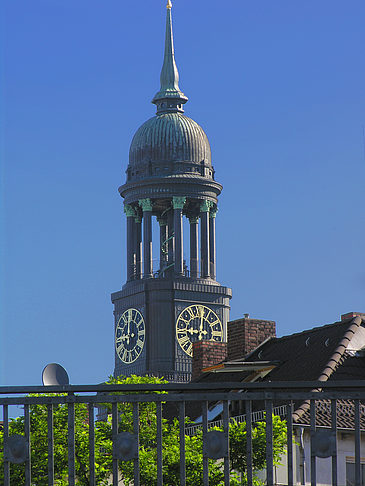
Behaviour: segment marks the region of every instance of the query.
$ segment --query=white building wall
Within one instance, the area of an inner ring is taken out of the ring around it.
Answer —
[[[337,437],[337,459],[338,481],[338,486],[346,486],[346,462],[354,462],[355,454],[354,432],[338,432]],[[317,482],[317,486],[332,486],[332,457],[327,458],[316,458],[316,466],[317,472],[316,476]],[[310,437],[309,430],[306,430],[304,436],[304,453],[305,485],[310,486],[311,482],[310,469],[311,465],[310,442]],[[300,485],[302,476],[301,469],[301,457],[299,445],[294,445],[293,450],[293,464],[294,484]],[[287,485],[287,456],[282,457],[281,465],[275,468],[275,475],[276,485]],[[365,434],[361,434],[361,462],[365,464]]]

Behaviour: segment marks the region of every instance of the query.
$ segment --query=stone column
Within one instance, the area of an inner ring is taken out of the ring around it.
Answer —
[[[170,210],[167,215],[168,227],[168,264],[169,266],[173,264],[174,260],[174,219],[173,210]]]
[[[193,278],[199,278],[199,248],[198,233],[199,217],[194,216],[189,218],[190,226],[190,276]]]
[[[174,223],[175,245],[175,249],[174,268],[175,274],[179,275],[183,275],[183,228],[182,211],[187,198],[183,197],[179,197],[173,196]]]
[[[158,220],[160,228],[160,263],[159,268],[161,273],[165,267],[167,266],[168,253],[168,241],[167,243],[168,235],[168,227],[167,220],[163,218],[158,218]]]
[[[127,217],[127,260],[126,264],[127,268],[127,282],[133,279],[135,274],[134,259],[135,252],[134,243],[134,224],[135,210],[131,205],[125,204],[124,207],[124,211]]]
[[[210,274],[210,256],[209,233],[209,212],[212,205],[211,201],[206,200],[201,203],[200,209],[201,229],[201,278],[209,278]]]
[[[214,281],[216,278],[216,243],[215,226],[215,222],[216,214],[218,210],[217,208],[212,208],[210,211],[210,217],[209,224],[210,222],[209,231],[210,253],[210,276]]]
[[[149,278],[153,277],[152,252],[152,204],[149,198],[139,200],[139,203],[142,209],[143,213],[143,270],[143,278]]]
[[[142,225],[142,221],[141,216],[137,214],[135,218],[135,253],[136,275],[136,279],[141,279],[142,277]]]

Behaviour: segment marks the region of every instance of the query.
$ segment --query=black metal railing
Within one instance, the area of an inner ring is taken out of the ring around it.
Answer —
[[[344,382],[226,383],[221,384],[205,383],[150,385],[120,385],[0,387],[0,406],[2,410],[2,422],[0,456],[4,486],[16,484],[12,478],[14,464],[23,469],[26,486],[37,484],[32,477],[32,436],[38,407],[42,410],[46,426],[46,445],[44,449],[48,476],[42,484],[91,484],[107,484],[97,482],[95,468],[96,454],[100,453],[95,437],[99,430],[94,412],[96,408],[106,408],[110,424],[109,451],[104,452],[110,460],[110,482],[115,486],[121,483],[121,463],[133,464],[133,482],[135,486],[146,484],[141,478],[140,444],[142,439],[140,424],[141,411],[146,404],[154,404],[153,421],[155,425],[155,437],[150,438],[155,447],[156,485],[171,485],[164,472],[164,424],[174,422],[178,428],[177,441],[179,456],[178,484],[192,486],[213,484],[209,480],[210,469],[221,470],[222,478],[219,484],[230,485],[233,472],[230,452],[232,423],[245,422],[245,472],[241,479],[243,484],[253,485],[256,474],[252,432],[257,421],[265,422],[265,470],[257,474],[264,484],[312,484],[353,484],[361,486],[362,458],[364,454],[361,434],[364,428],[365,383],[361,381]],[[60,406],[66,410],[65,432],[67,448],[67,480],[59,483],[55,480],[56,455],[54,412]],[[192,484],[187,474],[186,442],[192,435],[201,433],[202,442],[202,483]],[[80,452],[75,436],[78,408],[82,403],[86,414],[81,422],[85,425],[88,461],[82,472],[77,466]],[[286,427],[286,443],[281,466],[276,465],[273,439],[276,415],[281,415]],[[14,435],[9,411],[14,406],[23,408],[21,415],[22,432]],[[346,431],[347,457],[338,456],[338,444]],[[327,478],[320,477],[323,466],[317,471],[318,458],[328,458]],[[129,430],[121,430],[120,422],[130,417]],[[233,410],[244,411],[238,415]],[[188,423],[187,414],[193,420]],[[79,477],[83,473],[84,483]],[[214,410],[220,415],[214,416]]]

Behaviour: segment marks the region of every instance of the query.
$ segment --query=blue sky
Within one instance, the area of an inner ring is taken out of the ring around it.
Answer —
[[[250,313],[252,317],[277,320],[278,336],[336,321],[342,312],[365,311],[364,227],[365,126],[364,0],[295,0],[226,2],[207,0],[175,0],[173,8],[176,59],[180,74],[180,88],[189,98],[185,113],[203,126],[211,142],[216,179],[224,185],[217,218],[218,281],[233,288],[231,319]],[[110,293],[120,289],[125,279],[125,224],[118,187],[124,180],[130,141],[137,128],[156,111],[150,101],[159,88],[159,75],[162,63],[165,19],[165,1],[6,0],[2,3],[1,172],[2,177],[1,330],[0,384],[39,384],[43,367],[50,362],[63,363],[73,384],[102,382],[114,369],[113,318]]]

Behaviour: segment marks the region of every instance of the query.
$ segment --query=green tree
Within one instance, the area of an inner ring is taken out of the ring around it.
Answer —
[[[139,404],[140,470],[141,486],[154,486],[157,481],[157,449],[156,434],[157,428],[156,405],[153,401]],[[38,486],[46,486],[48,465],[47,426],[47,405],[30,405],[31,435],[32,483]],[[163,484],[177,486],[180,482],[180,469],[179,426],[178,420],[168,421],[162,418],[163,458]],[[101,486],[107,485],[112,473],[112,436],[111,417],[109,412],[107,421],[99,421],[95,423],[95,463],[96,483]],[[75,463],[78,486],[89,485],[88,470],[89,455],[88,448],[89,424],[87,406],[83,404],[75,404]],[[56,405],[54,409],[54,442],[55,486],[67,486],[67,405]],[[245,484],[247,463],[246,458],[246,423],[233,423],[230,427],[230,453],[231,485]],[[188,486],[199,486],[203,484],[202,446],[202,432],[198,431],[194,436],[185,435],[186,475]],[[254,469],[259,470],[265,467],[266,455],[266,443],[265,422],[258,422],[253,428],[252,433]],[[273,417],[273,431],[274,461],[278,462],[285,449],[286,439],[286,424],[278,417]],[[133,408],[131,403],[123,402],[118,404],[118,413],[119,419],[118,432],[133,432]],[[110,378],[108,384],[140,384],[147,383],[158,384],[167,382],[159,378],[133,376],[129,377]],[[209,460],[209,485],[214,486],[222,486],[224,477],[222,461]],[[133,485],[133,461],[120,461],[119,466],[121,476],[126,486]],[[17,486],[24,483],[24,464],[11,464],[11,486]],[[10,421],[9,428],[10,434],[24,434],[24,416]],[[3,484],[3,434],[0,430],[0,484]],[[105,404],[106,409],[111,413],[111,404]],[[242,477],[239,481],[237,472]]]
[[[39,486],[48,486],[48,450],[47,427],[47,405],[30,405],[31,451],[31,466],[32,484]],[[58,486],[67,486],[68,459],[67,438],[68,409],[66,404],[53,406],[54,434],[54,484]],[[78,403],[75,407],[75,467],[79,485],[89,485],[88,472],[88,434],[89,430],[87,405]],[[111,429],[109,423],[101,422],[95,422],[95,459],[97,484],[101,486],[108,484],[107,480],[110,475],[110,457],[104,452],[103,447],[111,449]],[[11,486],[18,486],[25,483],[25,469],[24,464],[11,464]],[[24,415],[9,422],[9,434],[24,435]],[[3,457],[3,431],[0,431],[0,484],[4,484]],[[50,394],[30,396],[56,396]]]

